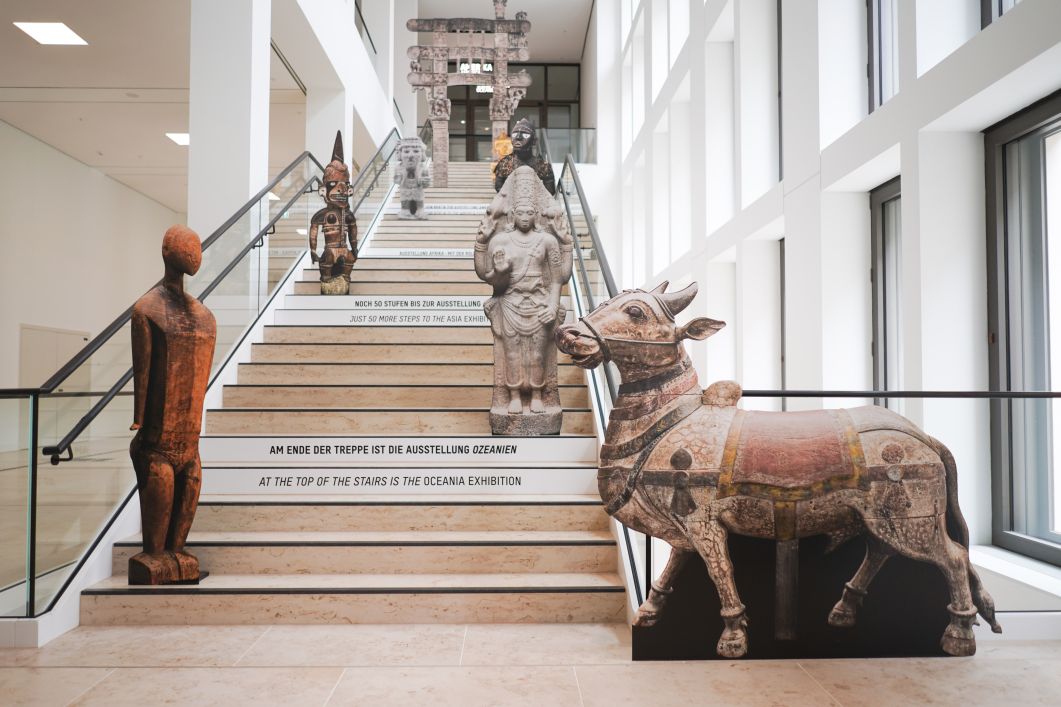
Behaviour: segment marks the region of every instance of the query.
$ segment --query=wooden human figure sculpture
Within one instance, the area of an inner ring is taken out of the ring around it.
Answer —
[[[185,551],[185,544],[197,507],[201,483],[201,467],[198,448],[204,397],[208,383],[216,338],[216,323],[213,314],[200,301],[184,292],[183,277],[197,273],[202,259],[200,237],[187,227],[175,225],[166,232],[161,249],[165,266],[164,281],[140,298],[134,305],[131,317],[132,354],[134,374],[134,416],[131,430],[138,430],[129,448],[137,479],[141,511],[143,551],[128,560],[129,584],[153,584],[198,583],[201,574],[198,559]]]
[[[424,188],[431,186],[430,164],[426,156],[426,147],[419,137],[400,139],[397,149],[397,163],[394,170],[393,181],[398,186],[401,209],[397,218],[405,220],[413,219],[426,220],[427,218],[424,208]]]
[[[344,163],[342,137],[341,131],[337,131],[331,160],[324,170],[319,194],[324,199],[326,206],[315,213],[311,219],[309,238],[309,247],[312,261],[319,264],[321,295],[345,295],[349,293],[350,274],[356,259],[357,228],[354,215],[350,209],[349,200],[351,195],[350,172]],[[325,242],[323,254],[316,253],[318,231],[323,232]]]
[[[572,242],[563,215],[531,167],[521,165],[512,174],[491,204],[480,227],[474,250],[474,264],[477,275],[493,287],[493,295],[484,306],[494,337],[494,387],[490,418],[492,433],[504,435],[532,435],[559,434],[563,422],[557,384],[556,348],[552,343],[556,327],[565,320],[566,311],[561,301],[562,286],[570,279],[572,270]]]
[[[500,191],[507,178],[520,166],[528,166],[534,171],[550,195],[555,194],[555,177],[551,164],[541,157],[534,154],[534,147],[537,142],[536,132],[532,124],[526,119],[520,119],[513,128],[511,135],[512,152],[499,160],[494,170],[494,185],[495,191]]]
[[[950,450],[908,420],[880,406],[789,412],[744,411],[737,406],[743,391],[734,381],[719,381],[702,390],[682,340],[709,338],[725,323],[700,317],[678,326],[674,318],[694,300],[697,283],[677,292],[666,292],[667,282],[650,291],[627,290],[603,303],[575,324],[557,329],[557,346],[586,370],[612,360],[623,378],[601,448],[598,486],[608,513],[631,528],[666,541],[674,551],[638,613],[637,625],[653,625],[663,611],[683,564],[701,558],[718,591],[724,628],[716,648],[721,657],[742,657],[748,650],[745,609],[738,592],[727,543],[728,533],[783,541],[825,534],[833,547],[859,535],[866,538],[867,554],[827,618],[837,628],[854,627],[857,612],[875,575],[891,556],[900,555],[937,565],[950,588],[949,623],[941,639],[942,650],[952,655],[973,655],[976,647],[972,626],[978,613],[998,632],[994,603],[968,559],[969,533],[958,503],[956,466]]]

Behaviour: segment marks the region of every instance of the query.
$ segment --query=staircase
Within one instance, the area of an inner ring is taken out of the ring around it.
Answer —
[[[427,192],[430,221],[400,221],[396,197],[370,237],[355,268],[349,297],[321,297],[315,269],[304,259],[293,288],[238,371],[237,383],[225,386],[222,407],[207,410],[202,448],[204,491],[188,545],[211,575],[197,586],[129,587],[125,575],[127,559],[139,550],[138,536],[116,544],[112,577],[82,592],[82,624],[151,624],[608,622],[625,620],[625,591],[618,573],[618,549],[596,492],[596,436],[584,374],[561,355],[559,379],[565,412],[561,436],[545,438],[492,437],[488,420],[492,378],[492,338],[481,306],[490,291],[472,272],[471,248],[479,220],[493,193],[488,164],[450,164],[450,187]]]

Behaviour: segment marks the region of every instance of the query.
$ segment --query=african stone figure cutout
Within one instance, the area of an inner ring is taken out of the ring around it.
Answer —
[[[561,301],[562,286],[572,277],[572,241],[562,214],[532,169],[523,165],[516,169],[492,202],[480,226],[474,249],[474,264],[477,275],[492,286],[493,294],[484,306],[494,336],[494,386],[490,417],[493,434],[524,435],[558,434],[563,421],[557,382],[556,347],[552,344],[556,326],[563,322],[567,312]]]
[[[349,293],[350,274],[357,257],[357,229],[354,215],[350,209],[349,200],[351,194],[350,173],[343,161],[342,131],[337,131],[332,158],[324,170],[319,193],[327,205],[312,216],[309,234],[309,246],[312,262],[317,263],[320,271],[321,295],[345,295]],[[316,251],[318,232],[322,232],[324,237],[324,251],[319,256]]]
[[[509,176],[520,166],[527,166],[532,168],[550,194],[556,194],[555,177],[551,164],[541,157],[535,154],[534,148],[537,143],[537,136],[533,125],[526,119],[521,119],[514,125],[511,136],[512,152],[501,158],[494,169],[494,185],[495,191],[499,191]]]
[[[708,338],[725,323],[699,317],[679,327],[674,318],[694,300],[697,284],[669,294],[665,283],[651,291],[627,290],[596,308],[574,325],[558,328],[557,345],[580,367],[591,369],[605,361],[614,362],[623,378],[600,453],[598,486],[608,513],[631,528],[668,542],[674,551],[637,615],[637,625],[652,625],[663,611],[681,566],[698,556],[704,561],[720,596],[724,629],[716,650],[724,657],[742,657],[747,651],[745,607],[740,601],[727,548],[728,533],[782,541],[825,534],[832,548],[858,535],[866,539],[867,555],[827,618],[831,626],[850,627],[876,573],[895,554],[935,564],[945,576],[950,593],[950,621],[940,642],[945,653],[968,656],[976,652],[972,626],[978,613],[999,633],[992,600],[968,559],[969,533],[958,503],[954,457],[945,446],[896,413],[877,406],[798,412],[760,412],[737,409],[742,389],[733,381],[720,381],[702,391],[682,340]]]
[[[425,220],[427,218],[424,208],[424,188],[431,186],[430,163],[426,156],[426,147],[419,137],[401,138],[396,149],[396,161],[393,178],[394,183],[398,186],[401,209],[397,218],[406,220],[413,219]]]
[[[196,512],[201,484],[201,466],[198,447],[204,399],[209,377],[216,338],[215,316],[199,301],[183,291],[184,274],[195,275],[201,263],[201,245],[197,234],[183,226],[172,226],[164,236],[162,251],[165,267],[164,281],[135,302],[131,317],[132,354],[134,375],[134,415],[131,429],[137,431],[129,448],[136,475],[141,511],[143,551],[128,560],[129,584],[197,583],[200,577],[199,559],[185,551],[185,543]]]

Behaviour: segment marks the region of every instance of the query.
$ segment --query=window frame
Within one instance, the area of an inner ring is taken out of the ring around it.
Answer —
[[[873,385],[875,390],[885,390],[889,388],[887,377],[888,324],[886,307],[887,299],[886,285],[885,230],[884,217],[885,205],[893,201],[901,198],[901,176],[896,176],[870,191],[869,196],[871,215],[871,282],[872,332],[871,353],[873,360]],[[878,398],[873,402],[877,405],[884,405],[888,400]]]
[[[1016,264],[1010,261],[1011,241],[1022,235],[1009,233],[1007,200],[1015,187],[1007,180],[1005,152],[1008,145],[1055,125],[1061,126],[1061,91],[1058,91],[984,130],[987,241],[989,382],[991,390],[1012,390],[1014,369],[1012,337],[1022,336],[1020,322],[1011,321],[1011,300],[1015,284],[1010,277],[1016,273]],[[1014,443],[1015,425],[1013,407],[1015,401],[992,399],[990,403],[992,488],[992,541],[994,545],[1061,567],[1061,544],[1014,529],[1019,514],[1015,504],[1018,490],[1026,488],[1025,473],[1015,469],[1014,456],[1018,451]]]
[[[898,93],[898,76],[893,77],[896,84],[896,89],[888,99],[882,99],[881,94],[883,83],[883,69],[882,14],[881,0],[866,0],[867,52],[868,113],[872,113]],[[899,29],[897,25],[893,30],[896,34]]]

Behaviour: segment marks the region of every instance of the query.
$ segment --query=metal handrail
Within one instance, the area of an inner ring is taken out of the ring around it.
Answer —
[[[133,371],[131,366],[107,392],[74,426],[57,444],[45,447],[41,450],[43,455],[49,457],[52,465],[73,459],[72,451],[68,457],[60,456],[69,450],[72,443],[127,384],[132,379]],[[201,293],[197,299],[204,300],[252,249],[258,247],[282,216],[305,192],[306,187],[318,178],[314,174],[295,194],[257,234],[242,248]],[[256,204],[300,163],[308,156],[323,172],[320,162],[308,151],[303,153],[222,226],[209,237],[203,247],[213,242]],[[379,165],[374,171],[371,184],[354,207],[355,212],[373,187],[384,167]],[[110,328],[108,339],[131,317],[132,306]],[[373,161],[380,155],[397,130],[392,128],[373,156]],[[352,190],[356,190],[361,182],[367,177],[363,170],[352,185]],[[102,339],[96,346],[96,351],[106,341]],[[379,164],[384,165],[390,159],[389,155]]]
[[[105,328],[44,383],[36,391],[42,394],[51,394],[70,375],[84,363],[124,326],[131,317],[132,307],[129,307]],[[309,157],[323,172],[323,167],[310,152],[305,151],[294,160],[253,197],[203,241],[202,250],[206,251],[218,238],[259,202],[304,160]],[[161,283],[160,279],[152,288]],[[5,392],[0,389],[0,397]]]

